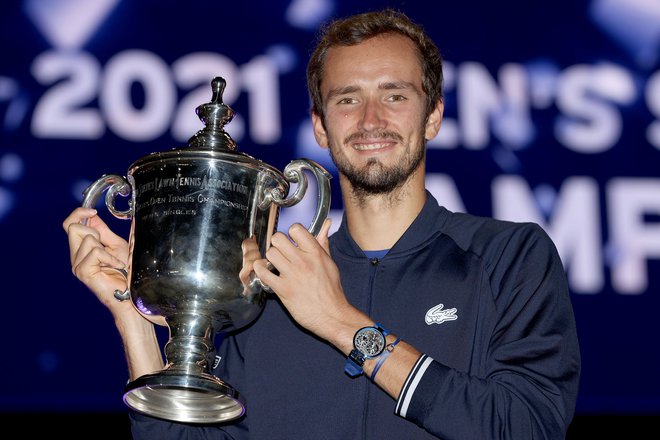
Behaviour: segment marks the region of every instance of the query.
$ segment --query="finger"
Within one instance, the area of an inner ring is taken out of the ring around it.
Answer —
[[[291,265],[296,265],[289,258],[295,259],[295,254],[291,257],[285,256],[279,248],[271,246],[266,253],[266,258],[264,261],[264,265],[267,265],[268,262],[277,270],[282,273]]]
[[[251,238],[252,239],[247,239],[242,242],[241,248],[244,260],[255,260],[261,258],[260,251],[255,239]]]
[[[253,265],[256,260],[261,259],[261,257],[258,246],[253,236],[252,238],[247,239],[242,242],[243,263],[240,271],[239,272],[239,278],[243,285],[248,285],[251,281],[251,275],[253,271]]]
[[[76,268],[80,266],[82,262],[86,260],[90,254],[98,253],[100,250],[110,255],[113,259],[107,265],[119,268],[124,268],[125,266],[123,262],[117,259],[117,257],[109,253],[107,249],[103,246],[93,234],[88,234],[83,237],[79,246],[74,254],[73,254],[71,263],[74,274],[76,274]]]
[[[68,227],[68,231],[73,231],[77,236],[70,233],[70,250],[75,251],[80,242],[76,240],[81,238],[86,234],[93,233],[102,245],[107,247],[109,252],[123,261],[127,261],[128,257],[128,244],[126,240],[112,231],[108,226],[97,214],[89,216],[97,211],[87,208],[77,208],[65,221],[64,226]],[[87,218],[87,224],[83,225],[77,221],[83,218]]]
[[[110,308],[119,307],[114,294],[115,290],[125,291],[127,287],[127,279],[117,271],[108,269],[114,265],[115,258],[101,247],[96,247],[83,258],[78,265],[74,266],[73,270],[76,277],[82,281],[90,290],[92,290],[103,304]]]
[[[97,209],[78,207],[64,220],[62,225],[68,236],[71,263],[75,260],[81,244],[85,236],[92,234],[97,239],[99,238],[99,234],[96,230],[92,228],[89,221],[87,223],[87,225],[83,225],[83,220],[88,220],[97,216]]]
[[[279,289],[281,280],[278,274],[274,273],[269,269],[268,264],[269,260],[261,259],[254,262],[253,269],[256,275],[262,283],[270,287],[273,291],[277,292]]]
[[[251,281],[251,275],[253,271],[253,262],[249,262],[248,264],[244,264],[239,271],[239,272],[238,276],[240,281],[243,286],[247,286]]]
[[[81,247],[84,241],[87,239],[86,249],[82,251],[84,255],[87,254],[95,241],[100,246],[99,240],[100,236],[98,232],[94,229],[83,225],[79,223],[69,223],[67,231],[71,262],[74,263],[74,261],[79,260],[78,256],[81,252]]]
[[[73,274],[84,282],[91,280],[95,274],[108,268],[118,267],[123,265],[123,263],[99,245],[94,245],[90,239],[88,239],[86,244],[80,248],[87,251],[79,254],[79,258],[72,266]],[[119,272],[110,272],[107,274],[119,275]],[[87,243],[91,243],[91,249],[86,246]]]
[[[330,218],[326,218],[316,238],[319,243],[328,255],[330,254],[329,243],[329,232],[331,227],[332,221]]]
[[[296,243],[294,243],[290,237],[285,234],[281,232],[278,232],[272,236],[271,241],[271,245],[268,250],[270,250],[274,248],[280,250],[281,254],[287,257],[291,257],[294,256],[297,249]]]
[[[289,229],[289,235],[294,242],[296,243],[298,248],[309,253],[318,249],[318,243],[316,239],[305,227],[298,223],[292,225]]]
[[[97,213],[96,209],[90,208],[77,207],[63,222],[63,227],[66,233],[68,232],[70,225],[73,224],[81,223],[84,219],[88,219],[95,216]]]

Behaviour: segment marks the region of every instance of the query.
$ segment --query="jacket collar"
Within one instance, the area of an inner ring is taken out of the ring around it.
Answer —
[[[424,244],[435,235],[445,222],[449,214],[448,210],[441,206],[430,192],[426,189],[426,200],[424,205],[417,217],[391,249],[387,256],[406,253]],[[364,253],[350,235],[347,225],[346,214],[344,211],[341,224],[336,233],[331,236],[331,247],[334,252],[338,252],[347,256],[364,258]]]

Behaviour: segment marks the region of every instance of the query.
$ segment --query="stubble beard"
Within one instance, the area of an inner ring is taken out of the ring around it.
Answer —
[[[345,177],[351,185],[352,191],[351,196],[361,203],[365,202],[368,198],[387,196],[397,198],[398,191],[408,180],[423,162],[425,155],[425,145],[421,144],[412,149],[408,147],[408,153],[403,156],[399,162],[391,166],[386,166],[377,158],[370,158],[363,167],[358,167],[351,163],[341,151],[337,153],[330,147],[330,157],[341,175]],[[402,141],[401,137],[395,133],[379,134],[380,137],[387,137]],[[353,134],[345,140],[344,145],[361,136]]]

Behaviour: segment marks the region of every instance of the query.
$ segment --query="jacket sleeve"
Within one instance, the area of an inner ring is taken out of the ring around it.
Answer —
[[[237,440],[243,438],[238,432],[234,433],[226,432],[229,430],[236,431],[236,426],[228,429],[220,425],[198,425],[172,422],[155,418],[134,412],[129,412],[129,418],[131,425],[131,432],[134,440],[167,440],[171,439],[190,440]]]
[[[580,356],[575,321],[564,270],[554,244],[538,225],[526,224],[513,232],[492,240],[485,261],[483,280],[492,294],[496,312],[496,319],[487,349],[485,375],[479,377],[452,369],[425,355],[421,356],[405,382],[397,402],[395,412],[443,439],[564,439],[575,409],[580,371]]]

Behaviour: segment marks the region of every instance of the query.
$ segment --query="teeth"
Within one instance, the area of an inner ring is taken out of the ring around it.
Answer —
[[[361,151],[375,150],[387,147],[390,144],[386,143],[376,143],[374,144],[356,144],[354,145],[354,149]]]

